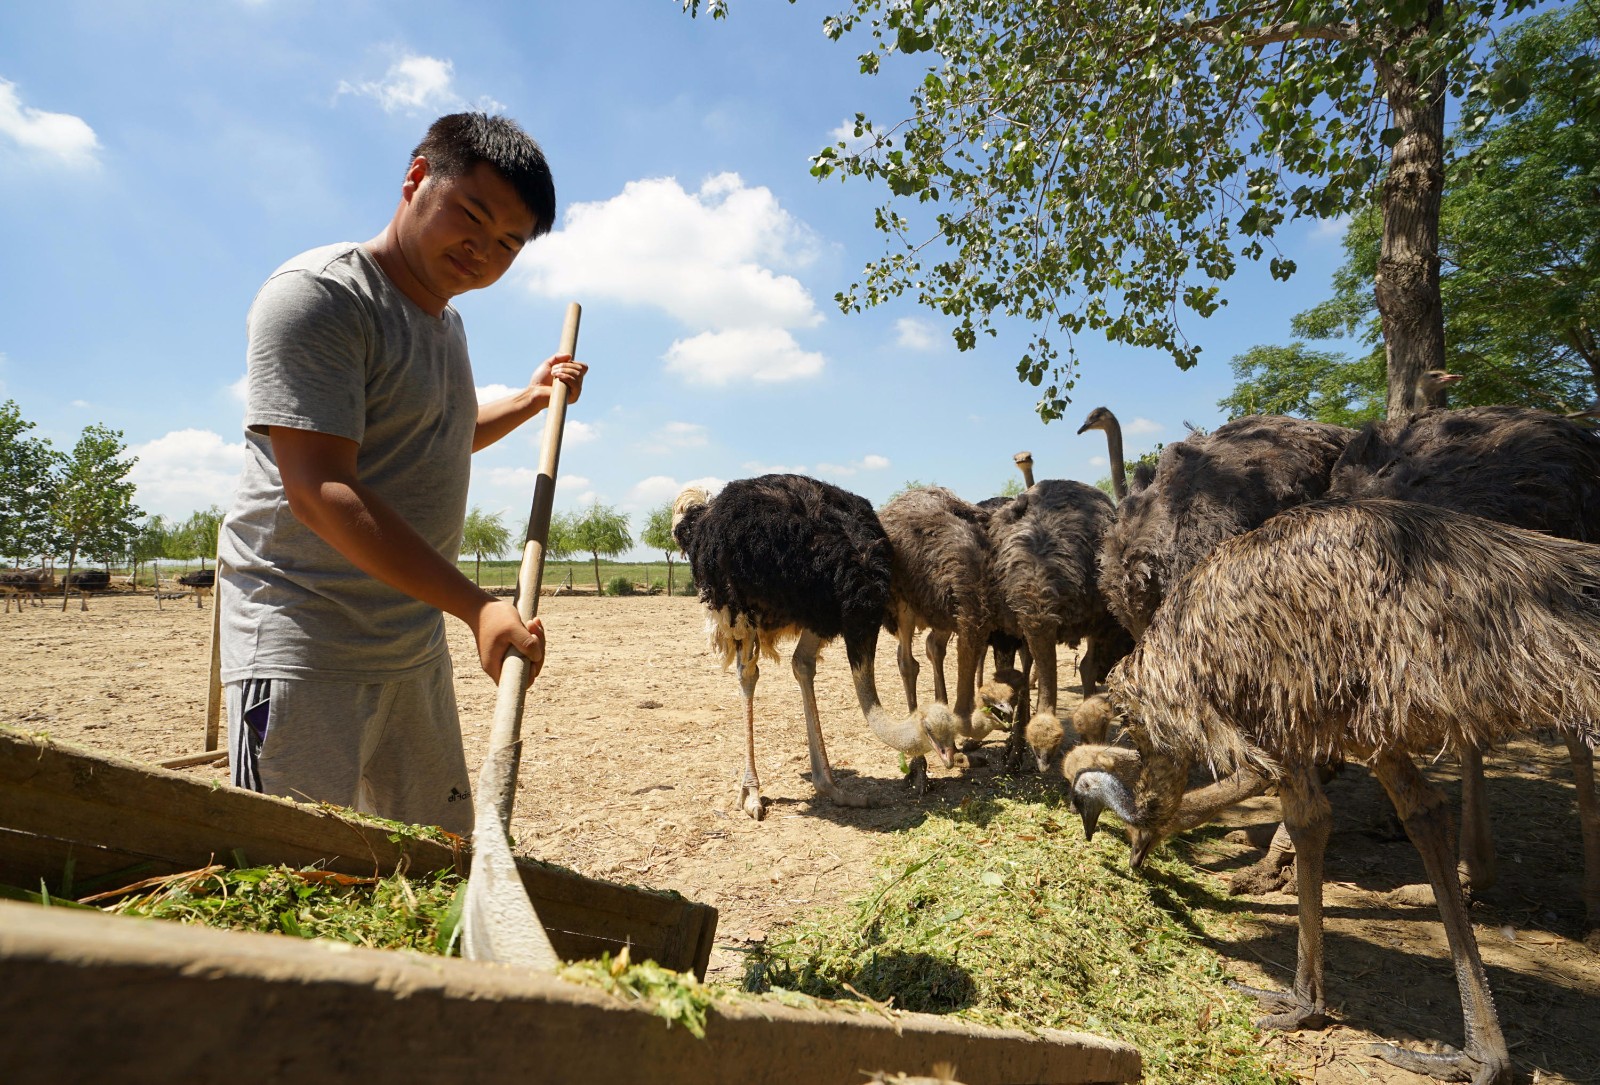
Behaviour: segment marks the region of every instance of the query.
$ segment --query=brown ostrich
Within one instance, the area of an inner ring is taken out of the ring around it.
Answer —
[[[1340,427],[1290,417],[1259,415],[1232,420],[1209,434],[1197,434],[1164,448],[1150,486],[1130,496],[1118,509],[1114,525],[1107,531],[1101,553],[1100,585],[1113,614],[1136,638],[1148,624],[1167,592],[1220,542],[1255,528],[1280,511],[1324,496],[1332,467],[1353,432]]]
[[[1029,489],[1034,485],[1033,466],[1033,459],[1030,451],[1023,450],[1016,453],[1013,458],[1014,462],[1024,477],[1024,486]]]
[[[1044,480],[990,514],[989,531],[994,550],[991,597],[995,622],[1001,631],[1024,640],[1038,674],[1039,699],[1025,732],[1013,729],[1012,758],[1019,758],[1024,738],[1040,759],[1049,760],[1044,748],[1059,731],[1056,644],[1087,641],[1078,667],[1084,695],[1091,695],[1112,664],[1133,645],[1131,639],[1110,614],[1096,582],[1096,557],[1104,534],[1115,514],[1110,498],[1096,488],[1071,480]]]
[[[824,745],[814,686],[817,653],[823,643],[842,636],[861,710],[877,737],[914,761],[914,782],[920,787],[925,780],[924,755],[937,751],[947,766],[953,762],[957,724],[944,705],[932,705],[903,720],[892,718],[879,702],[874,673],[877,637],[890,603],[891,562],[889,541],[871,505],[859,496],[806,476],[774,474],[728,483],[712,501],[698,486],[684,489],[673,506],[673,535],[687,557],[707,610],[710,643],[726,665],[737,664],[745,708],[746,762],[739,803],[752,818],[763,818],[765,807],[755,766],[753,704],[761,654],[776,662],[778,642],[797,637],[791,665],[802,694],[814,788],[839,806],[863,807],[868,801],[836,787]]]
[[[916,710],[918,665],[914,653],[914,636],[920,629],[931,629],[927,646],[935,671],[936,698],[947,704],[942,670],[945,642],[954,634],[957,646],[957,678],[953,712],[967,739],[980,739],[994,726],[991,713],[974,714],[977,669],[992,623],[987,593],[992,551],[985,512],[942,487],[928,486],[906,490],[888,502],[877,514],[891,545],[890,615],[886,625],[898,635],[897,661],[909,707]]]
[[[1570,539],[1600,543],[1600,434],[1577,422],[1543,411],[1507,406],[1486,406],[1456,410],[1432,409],[1407,420],[1392,420],[1368,425],[1353,438],[1334,467],[1329,496],[1352,498],[1382,497],[1423,502]],[[1496,876],[1493,842],[1489,827],[1480,747],[1462,747],[1461,874],[1471,892],[1492,886]],[[1600,929],[1600,806],[1596,799],[1592,750],[1569,732],[1565,738],[1575,779],[1586,866],[1584,894],[1589,926]],[[1437,401],[1455,376],[1431,370],[1423,379],[1430,399]]]
[[[1383,785],[1428,871],[1457,974],[1465,1027],[1464,1051],[1425,1055],[1382,1044],[1379,1055],[1414,1072],[1489,1085],[1510,1083],[1511,1064],[1456,874],[1452,820],[1446,800],[1417,770],[1412,753],[1499,741],[1513,734],[1547,727],[1592,743],[1600,738],[1600,548],[1409,501],[1322,502],[1284,512],[1254,532],[1224,544],[1177,587],[1111,680],[1110,697],[1125,716],[1134,759],[1083,746],[1067,758],[1073,801],[1091,834],[1101,810],[1108,808],[1135,830],[1130,859],[1137,868],[1178,812],[1190,764],[1200,761],[1225,769],[1245,766],[1276,783],[1297,855],[1299,942],[1297,975],[1291,993],[1254,992],[1274,1013],[1259,1023],[1272,1029],[1315,1025],[1325,1017],[1321,896],[1324,852],[1332,817],[1316,770],[1332,754],[1364,760]]]

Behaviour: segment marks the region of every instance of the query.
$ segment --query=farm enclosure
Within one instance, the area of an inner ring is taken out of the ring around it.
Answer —
[[[843,810],[810,801],[803,726],[787,663],[763,665],[765,695],[757,703],[757,757],[772,808],[760,825],[735,809],[743,739],[737,681],[719,670],[705,650],[701,610],[691,599],[558,597],[540,601],[551,639],[548,667],[530,695],[522,780],[513,830],[519,850],[596,877],[678,891],[721,912],[708,979],[737,984],[750,952],[792,916],[870,894],[887,833],[913,826],[994,788],[991,768],[963,777],[938,769],[926,800],[916,804],[903,793],[894,754],[876,742],[859,718],[841,650],[826,652],[818,670],[818,693],[829,749],[843,784],[883,801],[871,810]],[[1540,1082],[1594,1082],[1600,1042],[1590,1024],[1600,1012],[1600,958],[1582,946],[1576,826],[1562,756],[1531,742],[1491,761],[1491,794],[1503,864],[1501,884],[1473,914],[1518,1065],[1541,1068]],[[31,607],[0,622],[0,723],[151,762],[201,748],[210,608],[157,607],[148,595],[93,598],[88,612]],[[1337,822],[1329,856],[1329,980],[1338,1024],[1325,1031],[1272,1036],[1265,1041],[1307,1080],[1330,1084],[1423,1081],[1358,1053],[1368,1039],[1459,1034],[1454,987],[1433,908],[1396,908],[1386,894],[1421,877],[1414,850],[1385,830],[1384,801],[1362,771],[1353,769],[1332,785]],[[1292,897],[1239,899],[1240,916],[1257,916],[1233,943],[1217,944],[1231,975],[1247,983],[1281,984],[1294,959]],[[477,670],[462,630],[450,629],[468,759],[482,755],[495,689]],[[1212,829],[1202,834],[1201,861],[1225,872],[1259,854]],[[1238,819],[1252,834],[1271,827],[1271,803],[1260,800]],[[880,682],[894,674],[892,645],[883,637],[878,650]],[[220,775],[210,767],[189,770],[203,780]]]

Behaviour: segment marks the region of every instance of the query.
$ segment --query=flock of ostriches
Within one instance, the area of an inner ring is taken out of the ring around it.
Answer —
[[[679,494],[672,528],[698,583],[714,650],[736,669],[744,697],[747,745],[740,804],[755,819],[765,810],[755,766],[753,704],[761,657],[794,638],[793,671],[801,689],[815,790],[840,806],[866,805],[833,780],[813,690],[818,647],[842,637],[861,710],[876,736],[911,759],[913,785],[924,787],[929,753],[951,766],[993,729],[1008,726],[1007,764],[1060,772],[1089,834],[1105,809],[1126,824],[1135,868],[1159,840],[1199,824],[1236,801],[1275,786],[1283,806],[1278,851],[1293,849],[1299,904],[1299,966],[1290,992],[1251,991],[1270,1010],[1263,1027],[1313,1027],[1325,1019],[1321,898],[1324,854],[1331,818],[1322,773],[1346,759],[1364,762],[1386,790],[1427,871],[1456,966],[1466,1043],[1429,1054],[1381,1044],[1380,1056],[1419,1073],[1485,1085],[1509,1083],[1512,1066],[1466,909],[1466,892],[1488,886],[1495,874],[1483,799],[1482,752],[1530,730],[1562,736],[1574,767],[1586,870],[1583,890],[1590,926],[1600,926],[1600,832],[1591,751],[1600,735],[1600,487],[1600,434],[1571,418],[1515,407],[1446,408],[1447,374],[1430,370],[1414,389],[1421,412],[1354,430],[1289,417],[1248,416],[1164,448],[1155,469],[1125,483],[1121,434],[1113,414],[1097,408],[1079,431],[1105,430],[1117,501],[1078,481],[1033,479],[1029,454],[1017,455],[1028,486],[1019,496],[968,503],[941,486],[909,489],[875,512],[866,499],[803,475],[769,475]],[[1461,759],[1464,784],[1459,859],[1451,810],[1413,760],[1443,750]],[[893,633],[910,714],[903,718],[881,704],[874,676],[879,629]],[[1084,702],[1067,728],[1057,713],[1056,645],[1078,645]],[[913,638],[925,629],[937,701],[918,705]],[[948,699],[941,664],[949,638],[956,638],[956,689]],[[1194,767],[1209,767],[1216,781],[1186,792]],[[991,682],[978,688],[988,648],[996,658]],[[1122,724],[1119,745],[1105,745],[1112,721]],[[1037,669],[1037,703],[1031,703],[1028,669]]]

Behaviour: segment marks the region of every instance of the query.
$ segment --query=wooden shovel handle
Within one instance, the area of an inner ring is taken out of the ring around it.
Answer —
[[[536,616],[553,503],[555,479],[558,468],[568,393],[567,384],[554,378],[534,495],[529,516],[517,586],[516,605],[524,623]],[[575,356],[582,307],[574,301],[568,306],[558,353]]]

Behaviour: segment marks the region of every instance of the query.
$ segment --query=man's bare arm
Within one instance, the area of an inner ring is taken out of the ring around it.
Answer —
[[[528,385],[509,396],[479,406],[472,448],[476,452],[494,443],[548,406],[553,389],[553,381],[560,380],[569,387],[569,403],[577,402],[588,366],[572,359],[570,355],[561,354],[550,357],[536,369]]]
[[[484,671],[497,681],[506,648],[515,647],[532,661],[531,674],[536,674],[543,660],[542,626],[523,624],[514,606],[481,590],[432,547],[388,504],[359,481],[356,470],[358,444],[343,437],[273,426],[269,436],[291,510],[298,519],[362,571],[419,600],[463,620],[473,632]]]

